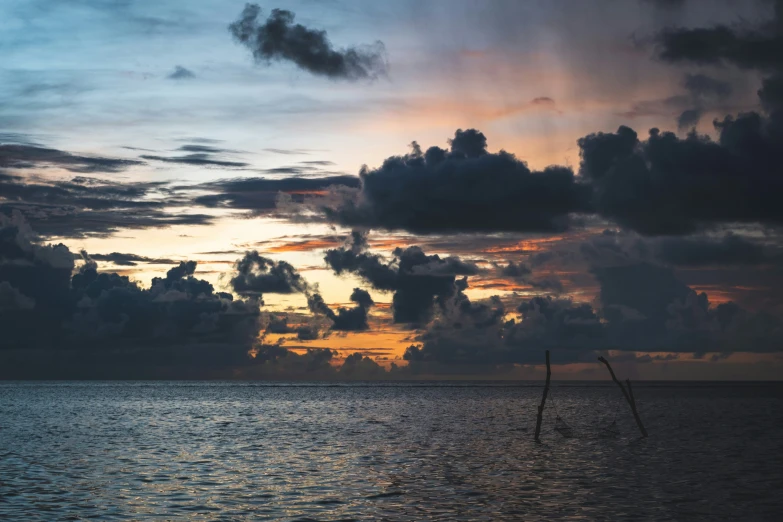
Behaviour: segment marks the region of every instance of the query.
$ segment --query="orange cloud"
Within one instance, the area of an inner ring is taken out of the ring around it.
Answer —
[[[296,252],[311,251],[337,247],[342,244],[342,241],[325,239],[314,239],[310,240],[287,242],[274,246],[265,248],[266,252],[277,253]]]
[[[485,253],[529,253],[545,251],[549,249],[553,243],[561,241],[566,238],[562,236],[554,236],[552,237],[533,239],[526,239],[510,245],[503,245],[491,247],[484,250]]]

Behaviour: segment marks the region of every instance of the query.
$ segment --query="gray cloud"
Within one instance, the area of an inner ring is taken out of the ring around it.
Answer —
[[[201,153],[193,153],[182,156],[169,157],[154,155],[140,155],[142,159],[173,163],[202,166],[233,167],[231,168],[246,167],[250,164],[243,162],[239,162],[216,159],[211,154]]]
[[[185,214],[168,212],[165,207],[180,206],[187,201],[179,201],[168,192],[167,184],[159,182],[123,183],[92,178],[76,177],[66,181],[51,180],[29,175],[12,175],[0,173],[0,213],[9,215],[15,210],[20,211],[42,234],[69,237],[100,236],[109,234],[123,228],[137,229],[163,227],[180,224],[202,225],[212,222],[213,216],[201,214]]]
[[[352,308],[339,307],[335,313],[324,301],[320,294],[314,294],[308,297],[308,306],[312,313],[317,314],[321,314],[328,318],[332,323],[331,329],[337,331],[361,331],[369,329],[368,318],[368,311],[374,304],[373,300],[368,292],[359,288],[355,288],[349,299],[357,304]]]
[[[167,76],[168,79],[175,80],[187,80],[195,78],[196,76],[193,72],[184,67],[177,65],[172,73]]]
[[[163,258],[153,258],[127,253],[120,253],[115,252],[108,254],[91,254],[90,258],[96,261],[103,261],[112,263],[119,266],[136,266],[140,263],[169,264],[175,264],[174,260]]]
[[[73,172],[84,173],[113,173],[122,171],[134,166],[143,164],[143,162],[133,160],[82,155],[75,155],[64,151],[27,144],[0,144],[0,167],[21,169],[30,168],[42,168],[48,166],[54,166],[63,168]]]
[[[333,79],[357,80],[362,79],[373,79],[386,74],[387,67],[383,43],[379,41],[369,46],[335,49],[324,31],[310,29],[294,22],[295,15],[290,11],[274,8],[265,22],[261,25],[258,19],[261,13],[260,7],[255,4],[247,4],[237,21],[229,25],[229,30],[237,42],[248,48],[257,62],[266,63],[273,61],[288,61],[313,74]]]
[[[297,177],[275,178],[245,178],[224,180],[188,187],[181,187],[182,189],[203,190],[213,193],[194,198],[195,203],[208,207],[222,207],[258,211],[274,209],[277,205],[278,193],[289,193],[293,199],[299,202],[304,201],[305,196],[326,190],[333,186],[359,187],[359,177],[346,175],[308,178]]]
[[[230,281],[231,288],[240,295],[260,297],[265,293],[287,294],[307,291],[308,286],[306,282],[293,266],[284,261],[276,261],[262,256],[256,251],[249,251],[235,265],[236,273]]]

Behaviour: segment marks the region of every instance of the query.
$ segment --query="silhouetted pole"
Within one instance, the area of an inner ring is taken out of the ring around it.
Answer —
[[[545,404],[549,389],[551,373],[550,364],[549,352],[547,349],[546,354],[546,369],[547,367],[546,381],[542,399],[540,406],[538,407],[537,422],[535,432],[535,441],[540,442],[539,438]]]
[[[635,420],[643,438],[649,437],[643,425],[636,408],[635,400],[629,379],[625,380],[628,386],[628,391],[626,391],[623,385],[616,377],[608,361],[603,357],[599,357],[598,360],[604,364],[608,369],[613,380],[620,388],[625,398],[630,406]]]

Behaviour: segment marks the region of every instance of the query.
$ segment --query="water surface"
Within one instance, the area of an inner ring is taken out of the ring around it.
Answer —
[[[637,384],[634,389],[650,438],[641,440],[619,389],[610,383],[556,386],[545,416],[542,445],[532,442],[539,385],[429,384],[324,385],[194,382],[0,382],[0,519],[17,520],[146,519],[247,520],[775,520],[783,510],[783,387],[779,384]],[[581,437],[566,440],[554,431],[555,408]],[[601,438],[601,428],[616,418],[620,437]]]

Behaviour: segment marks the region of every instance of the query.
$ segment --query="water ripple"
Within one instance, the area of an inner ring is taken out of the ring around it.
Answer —
[[[775,520],[781,511],[783,396],[782,386],[635,386],[650,438],[641,440],[619,392],[613,386],[557,387],[553,394],[559,412],[583,437],[564,440],[554,430],[554,411],[546,411],[542,445],[530,441],[541,388],[533,386],[432,386],[260,385],[256,383],[0,383],[0,520],[136,520],[146,518],[201,520],[277,519],[282,520]],[[617,438],[600,438],[600,428],[616,418],[620,434]]]

